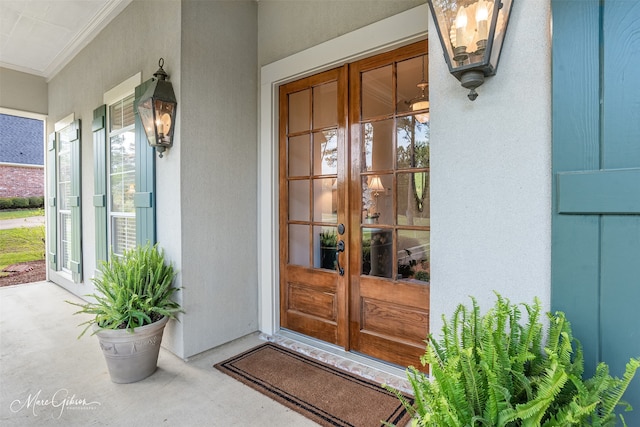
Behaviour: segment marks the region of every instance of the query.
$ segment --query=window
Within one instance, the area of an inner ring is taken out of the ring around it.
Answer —
[[[109,130],[109,225],[110,245],[114,254],[121,255],[128,249],[133,248],[136,243],[136,227],[134,197],[136,192],[135,183],[136,166],[135,162],[136,156],[135,131],[134,98],[133,94],[109,106],[108,112]]]
[[[93,136],[94,171],[95,251],[97,261],[107,260],[110,249],[115,255],[121,255],[126,250],[138,245],[155,242],[155,209],[154,204],[155,190],[155,162],[154,149],[148,145],[147,140],[135,107],[138,100],[152,80],[141,83],[141,74],[138,73],[104,94],[104,104],[94,110],[92,126]]]
[[[55,271],[60,271],[70,274],[74,282],[78,283],[82,281],[81,214],[81,164],[80,121],[71,116],[55,124],[56,132],[49,137],[48,150],[48,163],[49,207],[51,211],[49,226],[48,246],[50,267]]]

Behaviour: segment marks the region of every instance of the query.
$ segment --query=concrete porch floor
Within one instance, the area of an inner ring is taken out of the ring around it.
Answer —
[[[71,316],[77,309],[63,301],[82,301],[65,290],[50,282],[35,283],[0,288],[0,425],[7,426],[49,425],[80,426],[98,425],[175,426],[316,426],[314,422],[270,399],[213,368],[214,364],[264,342],[257,333],[239,339],[194,357],[187,362],[161,348],[157,372],[141,382],[130,384],[115,384],[110,381],[106,364],[95,337],[86,336],[79,340],[75,339],[82,329],[77,326],[83,319],[79,316]]]

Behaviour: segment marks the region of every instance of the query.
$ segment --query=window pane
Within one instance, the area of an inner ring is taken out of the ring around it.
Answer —
[[[135,139],[134,132],[129,131],[110,138],[111,152],[110,178],[111,204],[110,208],[112,212],[134,212],[135,176]]]
[[[289,182],[289,216],[290,220],[309,221],[310,197],[309,180],[298,180]]]
[[[385,120],[380,122],[366,123],[362,125],[362,140],[363,148],[362,157],[364,162],[362,171],[373,171],[391,169],[393,166],[393,120]]]
[[[362,195],[363,217],[363,223],[368,224],[393,224],[393,175],[371,175],[362,177]]]
[[[377,116],[392,114],[395,110],[394,106],[392,84],[392,66],[390,65],[362,73],[362,121]]]
[[[337,126],[337,82],[332,82],[313,88],[313,127],[316,129],[333,126]]]
[[[423,124],[416,120],[414,116],[398,117],[396,133],[397,145],[397,165],[398,169],[418,167],[422,168],[429,167],[429,137],[430,135],[428,123]]]
[[[289,138],[289,158],[288,160],[289,176],[309,176],[310,164],[310,138],[308,134]]]
[[[336,178],[326,178],[322,179],[314,179],[314,221],[323,222],[337,223],[337,211],[336,196],[337,188],[333,188],[336,181]]]
[[[123,255],[125,250],[132,249],[136,243],[136,237],[135,218],[131,217],[114,216],[112,219],[112,246],[113,252],[117,255]]]
[[[304,131],[310,129],[310,90],[308,89],[303,91],[295,93],[289,95],[289,126],[288,133],[294,133]]]
[[[315,250],[314,257],[314,267],[332,270],[336,270],[336,247],[338,239],[337,228],[335,227],[326,227],[316,226],[314,229],[314,246]]]
[[[334,129],[330,130],[319,132],[313,134],[314,142],[314,174],[319,175],[337,174],[337,130]]]
[[[424,282],[430,282],[430,231],[399,230],[398,233],[398,241],[397,245],[398,251],[398,279],[412,279]]]
[[[71,256],[71,214],[67,212],[67,213],[60,212],[60,249],[60,264],[62,268],[66,270],[70,270]]]
[[[135,118],[133,106],[134,102],[134,96],[132,95],[114,104],[109,107],[110,121],[110,131],[115,131],[134,124]]]
[[[309,266],[309,230],[310,232],[309,226],[293,224],[289,226],[289,264],[305,266]]]
[[[404,173],[398,174],[397,224],[402,225],[429,226],[430,222],[429,176],[428,172],[419,172],[417,173]]]
[[[58,191],[59,189],[58,199],[59,209],[64,210],[69,210],[69,197],[71,194],[71,154],[70,149],[71,143],[67,140],[61,138],[60,140],[58,156]]]
[[[367,275],[390,278],[392,277],[393,250],[392,235],[392,231],[378,228],[364,228],[362,231],[362,274]]]

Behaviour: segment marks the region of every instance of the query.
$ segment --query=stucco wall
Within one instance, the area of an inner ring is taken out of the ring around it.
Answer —
[[[48,94],[47,83],[45,78],[5,68],[0,67],[0,107],[46,115],[48,111]]]
[[[94,292],[90,279],[95,273],[95,226],[92,200],[93,192],[93,143],[91,127],[94,109],[103,104],[103,94],[137,73],[142,72],[142,81],[149,79],[158,67],[158,58],[165,57],[165,69],[170,76],[178,99],[178,116],[181,112],[180,67],[180,2],[175,0],[161,1],[134,1],[61,71],[49,83],[49,118],[47,134],[52,132],[54,123],[72,113],[82,121],[82,240],[84,284],[73,284],[60,274],[50,273],[50,278],[78,295]],[[156,161],[157,190],[156,194],[158,241],[178,270],[182,270],[181,255],[180,222],[180,115],[177,122],[175,147],[162,159]],[[182,325],[176,322],[171,322],[162,344],[178,354],[182,351]],[[162,36],[158,36],[158,23],[162,23]],[[181,277],[179,273],[177,280],[179,285]]]
[[[549,309],[550,291],[551,198],[551,111],[550,2],[524,1],[514,3],[497,74],[478,88],[479,97],[473,102],[467,100],[467,92],[447,70],[440,44],[434,34],[430,46],[431,152],[432,274],[431,291],[432,329],[439,334],[441,326],[440,313],[451,314],[459,302],[469,303],[469,295],[475,296],[483,309],[489,308],[496,301],[492,291],[496,290],[514,302],[532,302],[535,296],[539,297],[545,310]],[[430,31],[435,27],[430,20]]]
[[[257,156],[256,145],[257,123],[257,7],[254,1],[184,1],[182,5],[182,104],[177,107],[181,112],[181,140],[184,145],[181,154],[182,227],[184,306],[188,314],[184,319],[184,356],[187,357],[257,330],[257,190]]]
[[[297,1],[283,0],[259,0],[258,5],[258,59],[259,65],[265,65],[372,23],[425,3],[424,0],[310,0]]]

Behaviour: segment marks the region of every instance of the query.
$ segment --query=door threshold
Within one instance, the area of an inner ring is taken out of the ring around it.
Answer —
[[[348,352],[337,346],[288,330],[280,330],[273,335],[260,334],[260,338],[266,341],[275,343],[322,362],[359,376],[382,384],[386,384],[405,393],[413,395],[413,391],[407,378],[405,368],[372,358],[358,353]]]

